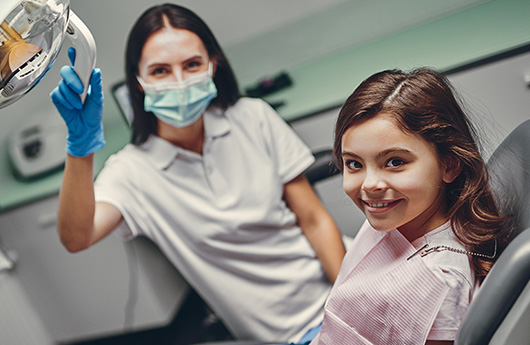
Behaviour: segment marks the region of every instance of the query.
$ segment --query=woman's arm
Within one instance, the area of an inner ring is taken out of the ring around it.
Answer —
[[[76,157],[67,155],[62,186],[60,191],[57,223],[60,240],[69,252],[77,252],[86,249],[106,236],[118,225],[122,218],[121,214],[117,208],[107,203],[96,203],[94,198],[93,177],[93,154],[83,157]]]
[[[324,270],[332,284],[335,280],[339,271],[346,251],[342,239],[341,234],[334,221],[322,204],[308,181],[303,174],[302,174],[284,185],[284,197],[289,208],[296,214],[298,223],[311,245],[322,264]]]
[[[90,80],[90,88],[84,104],[78,96],[83,92],[84,86],[73,68],[76,53],[74,48],[70,48],[67,53],[73,66],[62,66],[60,73],[62,77],[57,87],[50,93],[51,99],[67,126],[68,132],[66,150],[68,154],[66,160],[62,186],[60,192],[57,224],[60,240],[69,252],[77,252],[87,248],[107,235],[118,225],[122,217],[120,213],[115,207],[108,204],[95,203],[93,183],[93,153],[102,148],[105,144],[102,125],[103,99],[101,73],[99,69],[93,69]]]

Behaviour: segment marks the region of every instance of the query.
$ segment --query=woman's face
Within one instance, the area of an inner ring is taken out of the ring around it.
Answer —
[[[454,179],[450,171],[444,168],[433,145],[419,136],[403,132],[391,119],[390,115],[380,114],[349,128],[342,137],[343,181],[343,186],[346,193],[363,212],[372,226],[378,231],[389,231],[396,228],[411,241],[447,222],[443,201],[444,191],[444,182],[450,182]]]
[[[168,82],[183,81],[196,74],[206,72],[210,60],[205,46],[199,36],[192,32],[185,29],[177,29],[166,25],[164,28],[152,34],[147,40],[143,47],[141,57],[139,63],[139,76],[147,83],[153,84],[163,82]]]

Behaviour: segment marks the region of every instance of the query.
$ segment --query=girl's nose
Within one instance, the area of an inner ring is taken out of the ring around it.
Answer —
[[[374,192],[377,191],[384,190],[387,186],[383,177],[378,173],[374,171],[367,171],[362,186],[362,190],[370,192]]]

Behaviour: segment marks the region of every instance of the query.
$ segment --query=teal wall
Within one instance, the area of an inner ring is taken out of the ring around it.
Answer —
[[[429,66],[445,70],[513,49],[530,43],[530,0],[491,0],[487,1],[468,1],[469,6],[408,27],[400,26],[393,31],[333,52],[327,55],[321,52],[304,61],[300,60],[288,70],[294,82],[294,86],[267,97],[270,102],[284,101],[286,105],[278,109],[281,116],[290,120],[341,104],[359,83],[372,73],[389,68],[409,68],[421,66]],[[59,172],[35,181],[20,181],[13,178],[4,148],[0,154],[0,212],[36,199],[52,195],[59,190],[63,174]],[[258,63],[253,56],[268,41],[273,42],[278,39],[278,31],[226,50],[243,88],[254,81],[264,72],[276,71],[272,65],[265,69],[256,67]],[[109,155],[118,150],[129,141],[129,134],[108,91],[104,110],[106,147],[96,154],[96,172],[100,169]],[[284,29],[310,35],[316,24],[312,21],[302,21]],[[390,14],[399,15],[404,8],[391,9]],[[337,7],[334,11],[345,13],[345,7]],[[372,18],[375,26],[383,17]],[[353,0],[340,6],[352,6]],[[415,0],[406,0],[411,4]],[[277,54],[285,53],[278,50]]]
[[[296,86],[266,99],[272,102],[284,101],[287,106],[277,109],[285,119],[291,120],[309,113],[335,106],[343,102],[360,82],[373,73],[390,68],[408,69],[421,66],[430,66],[444,71],[530,43],[530,0],[494,0],[459,12],[344,51],[335,55],[299,66],[289,71]]]
[[[262,76],[275,73],[280,69],[291,70],[348,51],[404,31],[474,7],[493,0],[342,0],[315,13],[277,27],[238,43],[224,47],[240,82],[244,85]]]

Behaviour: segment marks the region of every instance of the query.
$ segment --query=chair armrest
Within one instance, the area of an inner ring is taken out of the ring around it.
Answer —
[[[488,344],[502,322],[529,281],[530,277],[530,228],[527,228],[514,238],[501,255],[485,279],[478,293],[473,300],[460,327],[455,344],[460,345],[481,345]]]

